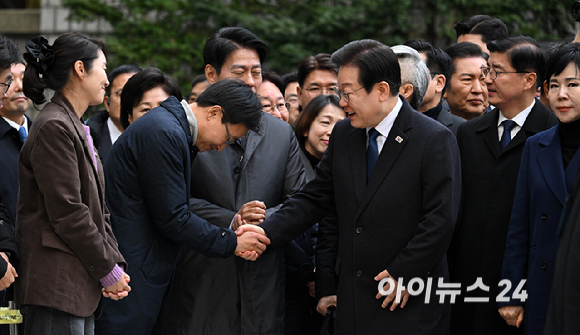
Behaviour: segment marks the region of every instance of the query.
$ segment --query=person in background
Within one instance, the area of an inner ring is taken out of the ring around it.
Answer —
[[[544,88],[553,112],[559,120],[556,126],[530,137],[526,142],[522,156],[514,201],[503,260],[502,280],[509,280],[512,285],[505,292],[505,301],[498,302],[500,316],[510,325],[524,328],[524,332],[529,335],[543,335],[550,296],[550,292],[556,255],[560,240],[557,236],[557,231],[566,199],[573,189],[574,181],[580,166],[580,100],[580,43],[567,43],[555,48],[548,60]],[[523,301],[517,298],[518,286],[524,279],[527,298]]]
[[[100,316],[102,295],[115,299],[125,298],[131,289],[128,284],[129,278],[123,270],[127,264],[118,249],[116,240],[111,229],[109,213],[105,204],[103,167],[95,151],[89,129],[81,119],[87,107],[102,104],[108,82],[106,71],[106,59],[102,42],[77,33],[59,35],[52,46],[42,35],[27,41],[24,57],[27,63],[23,83],[24,93],[37,105],[45,102],[44,90],[48,88],[56,92],[51,101],[44,106],[31,128],[19,156],[19,193],[17,207],[16,237],[20,254],[19,279],[16,285],[16,303],[20,304],[25,326],[24,334],[83,334],[90,335],[94,333],[94,319]]]
[[[397,56],[401,70],[401,77],[402,83],[399,89],[399,93],[408,101],[412,108],[416,110],[421,106],[429,85],[429,71],[425,63],[418,52],[409,46],[401,45],[392,46],[393,51]]]
[[[294,72],[285,75],[281,78],[284,82],[284,91],[283,91],[287,109],[289,114],[288,119],[288,124],[293,125],[298,116],[300,112],[300,100],[297,91],[299,86],[298,81],[298,73]]]
[[[479,45],[484,53],[490,54],[486,44],[495,40],[507,38],[508,36],[508,31],[507,27],[503,21],[499,19],[486,15],[474,15],[455,24],[455,29],[457,37],[457,43],[466,42],[470,42]]]
[[[111,147],[124,130],[120,117],[120,110],[121,96],[124,85],[133,75],[142,69],[134,65],[122,65],[109,72],[108,79],[110,84],[107,88],[108,92],[104,99],[104,104],[106,109],[97,112],[87,120],[86,124],[91,130],[91,134],[94,145],[97,149],[103,165],[105,164]]]
[[[188,97],[188,103],[192,103],[196,101],[197,97],[204,91],[210,85],[206,78],[205,74],[201,74],[194,77],[194,78],[191,85],[191,90]]]
[[[286,266],[286,307],[285,334],[309,334],[318,333],[318,316],[316,312],[315,269],[315,252],[318,233],[318,225],[316,224],[284,247]],[[321,159],[328,146],[331,134],[335,124],[346,117],[346,113],[339,104],[339,98],[334,95],[320,95],[313,99],[295,121],[295,132],[301,149],[300,154],[305,170],[305,177],[307,182],[314,178],[314,169]],[[330,217],[323,220],[331,220]]]
[[[330,54],[325,53],[321,53],[314,56],[310,55],[301,60],[298,66],[298,80],[299,86],[297,89],[298,96],[300,100],[300,105],[303,110],[313,98],[321,94],[329,95],[330,94],[334,94],[334,88],[338,86],[337,76],[338,72],[338,66],[332,62]]]
[[[267,113],[280,119],[283,121],[287,122],[289,114],[282,92],[283,86],[283,82],[280,77],[272,73],[264,73],[263,76],[262,83],[258,92],[262,103],[262,110]]]
[[[433,47],[430,43],[422,41],[409,41],[404,44],[417,50],[426,64],[430,74],[430,82],[422,104],[417,110],[447,126],[456,136],[458,126],[466,120],[450,113],[448,104],[444,103],[443,96],[445,94],[447,79],[445,74],[451,66],[452,61],[445,51],[441,49]]]

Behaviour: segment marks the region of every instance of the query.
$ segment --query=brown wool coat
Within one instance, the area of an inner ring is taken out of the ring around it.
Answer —
[[[100,279],[110,273],[116,263],[126,264],[118,249],[116,240],[111,229],[109,215],[104,199],[104,183],[103,168],[98,158],[96,170],[87,139],[80,119],[67,99],[58,92],[49,104],[45,106],[33,124],[19,157],[19,190],[16,235],[21,258],[16,285],[16,303],[51,307],[81,317],[87,317],[94,313],[100,315],[101,288]]]

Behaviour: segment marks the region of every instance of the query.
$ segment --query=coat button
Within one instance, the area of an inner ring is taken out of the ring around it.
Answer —
[[[356,276],[359,277],[363,276],[362,275],[362,271],[360,270],[359,270],[356,272]]]
[[[225,238],[227,235],[227,234],[224,230],[221,234],[221,236]]]
[[[547,218],[547,214],[548,213],[544,212],[541,214],[541,218],[542,220],[546,220]]]
[[[94,270],[94,266],[90,265],[92,266],[89,266],[89,270],[92,271]]]
[[[356,230],[355,230],[357,234],[361,234],[363,230],[362,227],[357,227]]]
[[[548,266],[546,262],[541,262],[540,267],[541,265],[541,269],[545,270],[547,267]]]

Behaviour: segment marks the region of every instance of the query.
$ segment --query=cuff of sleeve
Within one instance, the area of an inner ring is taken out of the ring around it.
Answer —
[[[116,264],[112,271],[106,276],[99,280],[104,288],[105,287],[111,286],[118,282],[121,278],[123,274],[123,271],[121,267],[117,264]]]

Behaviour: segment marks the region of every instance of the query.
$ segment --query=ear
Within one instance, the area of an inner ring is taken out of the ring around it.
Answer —
[[[545,80],[543,84],[545,97],[549,100],[548,94],[549,90],[549,85],[548,80]]]
[[[391,92],[390,87],[388,83],[384,81],[380,81],[382,82],[377,83],[377,87],[379,94],[379,98],[380,102],[384,102],[388,100]]]
[[[105,108],[107,111],[108,113],[109,111],[109,107],[110,101],[108,96],[105,96],[104,98],[104,102]]]
[[[445,86],[446,82],[446,78],[444,75],[438,74],[440,75],[436,75],[436,87],[435,89],[437,93],[441,93],[443,90]]]
[[[73,71],[77,77],[82,78],[86,77],[87,73],[86,68],[85,70],[84,62],[78,60],[74,63],[73,70]]]
[[[299,99],[300,100],[301,100],[302,94],[302,90],[300,86],[297,86],[296,91],[297,89],[297,95]]]
[[[219,118],[220,122],[221,122],[222,114],[222,107],[218,105],[213,105],[215,106],[211,106],[207,109],[206,116],[207,121],[209,121],[214,118]]]
[[[532,72],[533,73],[528,73],[524,75],[524,90],[534,89],[534,91],[535,91],[537,76],[537,74]]]
[[[404,83],[406,84],[402,84],[399,89],[399,93],[408,100],[412,96],[413,92],[413,85],[409,83]]]
[[[133,121],[133,118],[131,114],[128,115],[128,121],[130,125]]]
[[[218,75],[216,70],[212,65],[208,64],[207,64],[204,70],[205,72],[206,78],[210,85],[216,83],[218,80]]]

